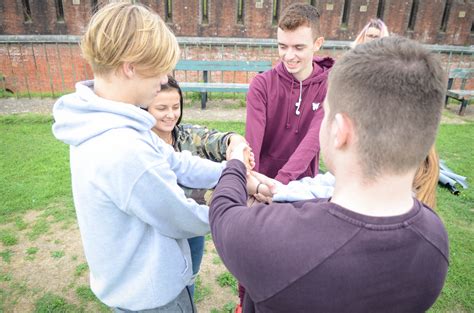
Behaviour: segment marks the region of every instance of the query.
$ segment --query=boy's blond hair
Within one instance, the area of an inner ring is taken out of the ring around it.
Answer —
[[[171,72],[179,59],[179,47],[176,39],[161,18],[155,13],[143,5],[126,2],[110,3],[100,9],[92,18],[84,35],[81,42],[81,47],[84,58],[90,63],[95,76],[101,76],[106,75],[116,70],[125,62],[131,63],[136,67],[139,74],[146,77],[155,76]]]

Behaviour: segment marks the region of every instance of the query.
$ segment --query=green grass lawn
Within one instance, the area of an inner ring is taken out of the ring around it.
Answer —
[[[15,262],[15,256],[11,254],[10,248],[18,243],[18,232],[30,226],[29,235],[34,238],[35,234],[47,231],[49,222],[58,220],[75,223],[75,215],[72,202],[68,156],[68,147],[54,138],[51,132],[52,118],[36,115],[24,115],[22,116],[4,116],[0,118],[0,225],[12,224],[16,227],[0,228],[0,312],[9,311],[9,307],[4,307],[6,300],[11,293],[8,289],[12,286],[10,273],[2,271],[2,263]],[[474,176],[474,156],[473,152],[474,123],[467,123],[460,125],[441,125],[437,146],[441,158],[445,160],[448,166],[459,174],[467,176],[472,186],[466,190],[461,190],[461,196],[453,196],[445,188],[438,188],[438,213],[446,225],[450,240],[450,266],[447,281],[440,297],[430,312],[474,312],[474,187],[472,183]],[[244,134],[244,122],[198,122],[225,132],[232,130]],[[44,306],[62,303],[63,299],[54,297],[46,293],[36,304],[37,312]],[[24,220],[24,215],[35,210],[40,211],[42,219],[29,226]],[[81,301],[96,301],[86,288],[77,293]],[[38,248],[31,247],[27,252],[33,258]],[[63,254],[59,251],[53,257],[60,259]],[[21,292],[20,287],[15,292]]]

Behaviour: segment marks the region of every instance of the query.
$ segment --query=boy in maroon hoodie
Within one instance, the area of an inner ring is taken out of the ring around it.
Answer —
[[[281,61],[275,68],[256,76],[251,83],[247,98],[246,138],[255,155],[255,171],[262,173],[285,184],[291,181],[307,176],[313,177],[318,173],[319,157],[319,130],[324,114],[322,103],[326,94],[326,85],[328,73],[334,62],[331,58],[324,58],[314,57],[314,53],[319,50],[325,39],[320,37],[319,22],[319,13],[316,8],[308,4],[297,3],[291,5],[285,9],[279,22],[277,35],[279,56]]]
[[[439,217],[429,208],[413,197],[412,184],[417,169],[434,143],[441,116],[446,89],[446,75],[438,58],[419,43],[400,37],[387,37],[358,46],[339,59],[330,73],[328,94],[324,104],[326,112],[320,131],[322,157],[328,169],[337,178],[333,198],[286,203],[258,204],[250,208],[246,206],[247,194],[256,192],[255,186],[248,185],[243,153],[245,145],[235,148],[214,192],[209,213],[212,236],[217,250],[226,267],[246,288],[243,313],[285,313],[289,312],[308,313],[425,312],[431,307],[440,293],[447,275],[449,251],[447,233]]]

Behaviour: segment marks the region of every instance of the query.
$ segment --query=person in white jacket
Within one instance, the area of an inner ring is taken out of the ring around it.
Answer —
[[[178,153],[151,131],[157,121],[146,111],[139,108],[149,105],[178,61],[179,49],[176,39],[158,15],[142,5],[123,3],[108,4],[94,15],[81,42],[81,48],[94,73],[94,80],[77,83],[75,93],[64,96],[57,101],[53,110],[55,122],[52,129],[55,137],[70,146],[70,160],[73,196],[86,258],[89,265],[91,289],[102,302],[120,312],[151,310],[155,312],[193,312],[195,308],[187,286],[192,284],[192,266],[187,238],[203,235],[209,232],[208,207],[186,198],[178,184],[192,188],[211,188],[215,186],[225,165],[202,159],[185,152]]]

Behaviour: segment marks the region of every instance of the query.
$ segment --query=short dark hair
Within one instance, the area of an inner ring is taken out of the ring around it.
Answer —
[[[348,52],[336,62],[329,75],[329,87],[327,96],[329,108],[329,119],[333,119],[336,113],[347,114],[354,124],[357,140],[357,147],[361,165],[365,176],[370,179],[382,173],[400,174],[417,167],[427,155],[434,142],[439,124],[446,90],[446,74],[438,57],[416,42],[402,37],[386,37],[356,47]]]
[[[309,4],[301,3],[295,3],[288,6],[283,12],[279,21],[278,27],[285,31],[292,31],[296,29],[301,26],[306,26],[311,28],[312,32],[313,39],[316,39],[320,34],[320,27],[319,22],[320,14],[317,8]]]

